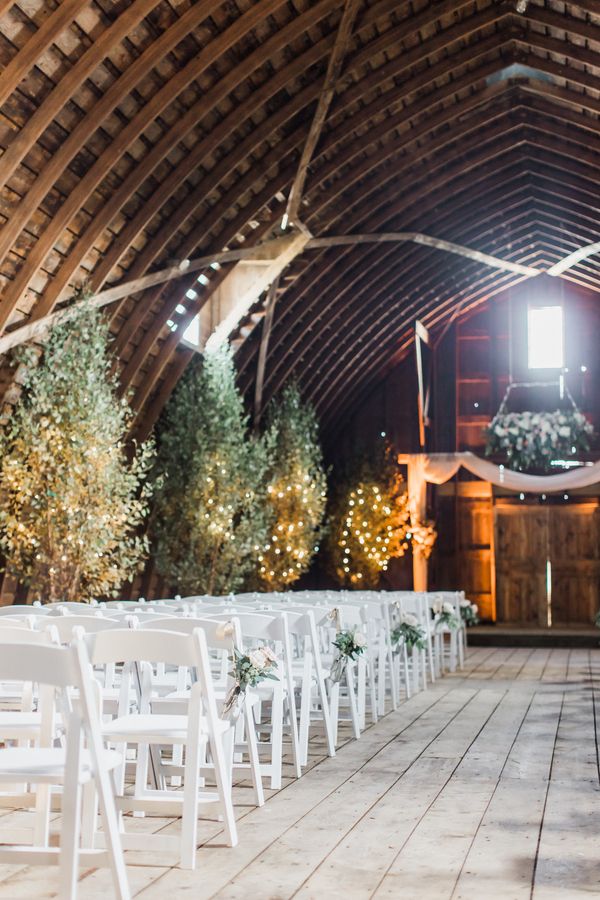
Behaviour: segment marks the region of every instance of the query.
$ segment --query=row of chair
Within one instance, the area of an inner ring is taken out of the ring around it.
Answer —
[[[335,756],[340,722],[348,721],[357,740],[369,719],[373,721],[450,668],[462,665],[466,641],[460,613],[461,594],[292,592],[283,594],[250,594],[224,598],[204,597],[175,598],[149,603],[63,604],[0,608],[0,778],[14,789],[0,798],[3,806],[30,806],[34,813],[31,840],[41,861],[57,858],[50,836],[51,809],[61,807],[61,883],[64,896],[75,895],[77,867],[91,854],[112,866],[116,896],[128,896],[122,850],[155,847],[158,852],[176,851],[182,867],[195,867],[198,819],[213,809],[222,820],[228,845],[237,843],[232,787],[236,776],[250,776],[255,805],[264,804],[263,778],[273,790],[282,787],[285,737],[289,738],[292,774],[298,778],[308,762],[311,735],[323,735],[327,754]],[[265,681],[247,693],[239,717],[222,717],[223,703],[234,685],[230,663],[236,649],[243,651],[268,645],[277,657],[276,680]],[[365,653],[346,667],[342,681],[331,681],[330,668],[336,652],[332,642],[340,630],[362,630],[366,639]],[[127,827],[127,815],[181,816],[180,836],[142,835]],[[424,648],[409,653],[405,645],[392,642],[394,627],[408,611],[417,618],[425,635]],[[439,627],[438,606],[450,602],[457,611],[458,629]],[[2,847],[0,860],[23,858],[24,849]]]

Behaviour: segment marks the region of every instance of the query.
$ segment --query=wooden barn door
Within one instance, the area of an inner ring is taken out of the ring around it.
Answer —
[[[494,508],[496,563],[496,600],[498,621],[534,625],[547,626],[549,622],[547,579],[550,539],[548,507],[531,506],[498,499]]]
[[[552,624],[591,624],[598,609],[598,580],[600,576],[600,562],[599,558],[600,544],[598,499],[559,507],[553,506],[550,511],[550,533],[552,576]]]
[[[591,624],[599,605],[598,581],[600,577],[600,510],[597,500],[561,505],[528,506],[518,501],[497,499],[495,506],[496,584],[498,621],[542,626]]]

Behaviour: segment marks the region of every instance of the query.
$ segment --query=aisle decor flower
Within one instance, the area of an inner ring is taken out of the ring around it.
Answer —
[[[244,653],[234,647],[233,668],[230,674],[234,680],[234,684],[226,696],[221,714],[222,718],[226,718],[231,714],[232,718],[238,718],[246,696],[246,692],[249,687],[253,688],[265,680],[279,681],[279,679],[274,673],[278,668],[278,658],[268,646],[261,646]]]
[[[460,600],[460,607],[461,617],[466,626],[469,627],[475,626],[479,624],[478,609],[478,605],[467,599]]]
[[[454,631],[459,625],[459,620],[456,614],[454,605],[447,601],[435,603],[432,608],[435,618],[435,628],[439,629],[444,626]]]
[[[502,407],[485,429],[486,443],[485,452],[487,456],[501,454],[506,457],[508,467],[515,470],[524,471],[532,469],[549,469],[552,459],[573,457],[577,452],[589,450],[591,438],[594,430],[592,425],[576,407],[570,410],[556,410],[552,412],[507,412]]]
[[[410,613],[401,613],[400,621],[398,625],[392,629],[391,636],[391,641],[394,653],[398,653],[403,641],[405,644],[410,652],[415,648],[419,650],[425,649],[425,633],[423,629],[419,624],[417,617]]]
[[[332,664],[330,671],[330,680],[334,683],[341,681],[347,667],[349,660],[356,661],[365,650],[367,645],[367,641],[365,635],[361,632],[354,629],[352,630],[338,631],[335,639],[332,643],[337,649],[338,653]]]

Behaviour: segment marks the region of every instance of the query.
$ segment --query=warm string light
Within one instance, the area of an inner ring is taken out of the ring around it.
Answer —
[[[270,589],[279,589],[294,582],[306,569],[314,552],[318,551],[320,545],[314,543],[315,529],[321,521],[326,497],[325,487],[307,473],[294,472],[290,481],[280,480],[267,486],[267,496],[272,506],[274,523],[271,534],[257,556],[260,578]]]
[[[390,560],[402,556],[408,547],[406,539],[409,518],[407,494],[402,490],[404,480],[399,476],[395,476],[386,484],[369,481],[360,482],[355,488],[349,490],[342,505],[336,551],[336,573],[341,583],[358,587],[365,587],[377,584],[382,574],[388,571]]]

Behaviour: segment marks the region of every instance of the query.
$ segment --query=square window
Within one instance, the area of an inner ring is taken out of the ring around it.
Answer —
[[[528,368],[533,369],[562,369],[564,365],[564,345],[563,310],[561,306],[549,306],[545,307],[530,307],[528,311]]]

